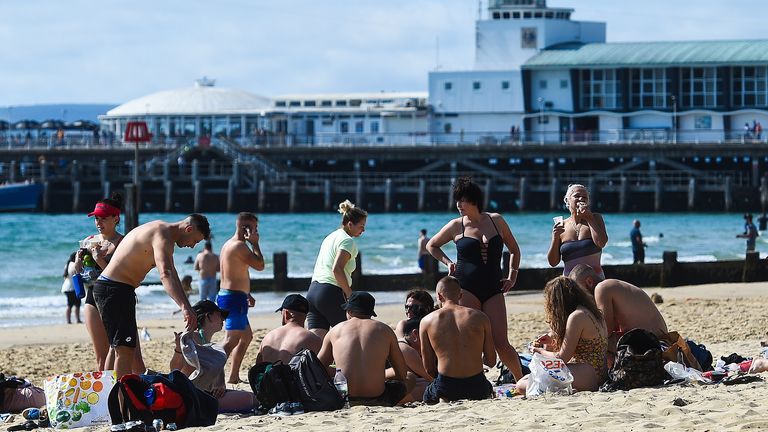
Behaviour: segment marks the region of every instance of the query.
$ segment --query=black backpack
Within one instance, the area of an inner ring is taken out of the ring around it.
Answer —
[[[613,367],[609,370],[608,379],[601,387],[600,391],[630,390],[636,388],[662,385],[667,376],[664,367],[660,342],[654,334],[646,330],[637,328],[625,333],[619,340],[617,346],[617,352]]]
[[[286,402],[300,402],[300,398],[294,374],[290,366],[283,364],[281,360],[273,363],[267,362],[262,362],[255,365],[249,369],[248,376],[249,383],[256,398],[259,403],[259,410],[269,410],[279,403]]]
[[[340,409],[344,406],[345,401],[335,386],[331,377],[329,376],[327,367],[322,364],[315,353],[308,349],[303,349],[294,355],[291,359],[289,363],[297,383],[301,401],[306,411],[330,411]]]

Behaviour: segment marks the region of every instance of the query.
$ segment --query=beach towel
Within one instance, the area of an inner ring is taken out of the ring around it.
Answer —
[[[47,378],[44,385],[48,415],[52,427],[59,429],[68,429],[109,424],[108,396],[116,381],[115,371],[76,373],[59,375]]]

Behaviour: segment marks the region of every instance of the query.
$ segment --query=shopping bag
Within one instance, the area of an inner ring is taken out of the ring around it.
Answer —
[[[59,375],[47,378],[44,384],[46,399],[46,407],[52,427],[59,429],[67,429],[110,424],[110,418],[108,404],[108,396],[116,381],[115,371],[96,372],[76,373]]]
[[[540,395],[549,392],[570,394],[572,390],[573,377],[565,362],[561,358],[545,356],[538,353],[534,353],[529,366],[531,371],[526,392],[527,397]]]

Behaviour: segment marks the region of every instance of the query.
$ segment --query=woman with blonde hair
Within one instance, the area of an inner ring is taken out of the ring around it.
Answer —
[[[534,342],[533,352],[547,356],[559,358],[566,362],[574,378],[572,386],[576,391],[595,391],[607,379],[607,328],[601,312],[598,308],[593,297],[567,277],[560,276],[548,282],[544,289],[546,319],[550,326],[551,332],[541,336]],[[524,395],[528,384],[528,376],[516,384],[517,392]]]
[[[570,184],[563,199],[567,208],[570,212],[570,216],[565,220],[555,222],[552,231],[552,238],[548,254],[548,262],[553,267],[558,265],[562,259],[564,266],[563,276],[568,276],[570,270],[578,264],[586,264],[593,268],[600,277],[604,278],[601,262],[602,249],[606,246],[608,238],[604,221],[602,215],[592,212],[590,206],[589,193],[586,187],[580,184]]]
[[[346,200],[339,204],[338,212],[342,214],[341,226],[326,237],[322,243],[316,261],[307,296],[310,306],[307,317],[308,329],[323,338],[330,328],[345,320],[347,315],[341,306],[352,293],[352,282],[351,275],[356,267],[356,258],[358,254],[358,248],[354,239],[364,233],[368,215],[366,211]]]

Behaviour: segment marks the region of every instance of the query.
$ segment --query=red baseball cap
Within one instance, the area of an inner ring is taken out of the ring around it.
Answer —
[[[94,210],[88,214],[88,217],[96,216],[99,217],[120,216],[120,209],[109,204],[100,202],[96,204]]]

